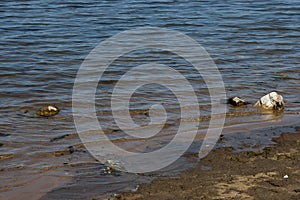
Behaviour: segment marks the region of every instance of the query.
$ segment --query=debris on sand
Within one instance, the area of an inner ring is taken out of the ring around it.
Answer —
[[[272,92],[260,98],[260,100],[258,100],[254,106],[258,106],[263,108],[265,109],[282,110],[284,109],[285,104],[283,100],[283,97],[276,92]]]
[[[232,105],[235,106],[240,106],[248,104],[248,102],[238,97],[231,97],[233,98],[229,98],[227,102],[227,103]]]
[[[58,107],[51,105],[43,107],[36,112],[36,114],[40,116],[47,117],[53,116],[59,113],[59,111],[60,111]]]

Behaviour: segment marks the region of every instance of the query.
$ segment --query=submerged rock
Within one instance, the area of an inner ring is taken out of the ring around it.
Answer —
[[[282,110],[284,109],[285,104],[283,100],[283,97],[276,92],[272,92],[260,98],[260,100],[258,100],[254,106],[258,106],[263,108],[265,109]]]
[[[248,104],[248,102],[238,97],[231,97],[233,98],[229,98],[227,102],[227,103],[232,105],[235,106],[240,106]]]
[[[40,116],[47,117],[53,116],[59,113],[60,109],[55,106],[50,105],[45,107],[44,107],[40,109],[35,113]]]

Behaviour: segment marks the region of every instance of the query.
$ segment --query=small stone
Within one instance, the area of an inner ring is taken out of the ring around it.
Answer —
[[[114,171],[115,173],[115,169],[111,167],[108,166],[105,168],[105,172],[109,174],[113,173]]]
[[[137,185],[133,190],[132,188],[131,192],[137,192],[139,188],[139,185]]]
[[[231,97],[233,98],[229,98],[227,102],[227,103],[232,105],[235,106],[240,106],[248,104],[248,102],[238,97]]]
[[[284,109],[285,104],[283,100],[283,97],[276,92],[272,92],[260,98],[260,100],[258,100],[254,106],[258,106],[263,108],[265,109],[282,110]]]
[[[40,116],[47,117],[53,116],[59,113],[59,111],[60,111],[58,107],[51,105],[44,107],[40,109],[35,113]]]
[[[288,175],[284,175],[283,178],[285,179],[289,178]]]
[[[222,133],[219,138],[219,141],[223,141],[224,137],[224,135]]]

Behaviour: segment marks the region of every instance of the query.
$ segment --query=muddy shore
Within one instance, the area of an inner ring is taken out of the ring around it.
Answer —
[[[235,153],[231,147],[215,149],[206,157],[199,162],[195,169],[189,170],[174,178],[160,178],[156,179],[150,184],[144,184],[139,186],[138,190],[134,193],[127,193],[119,194],[113,199],[127,200],[150,199],[148,200],[165,199],[245,199],[250,200],[281,199],[300,199],[300,127],[296,127],[296,133],[282,133],[280,137],[272,139],[276,144],[269,146],[258,152],[251,151]]]

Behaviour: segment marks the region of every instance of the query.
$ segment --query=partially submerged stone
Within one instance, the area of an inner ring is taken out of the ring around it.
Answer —
[[[40,109],[35,113],[40,116],[47,117],[53,116],[59,113],[60,109],[55,106],[51,105],[44,107]]]
[[[265,109],[282,110],[284,109],[285,104],[283,100],[283,97],[276,92],[272,92],[260,98],[260,100],[258,100],[254,106],[258,106],[263,108]]]
[[[227,103],[232,105],[235,106],[240,106],[248,104],[248,102],[238,97],[231,97],[233,98],[229,98],[227,102]]]

